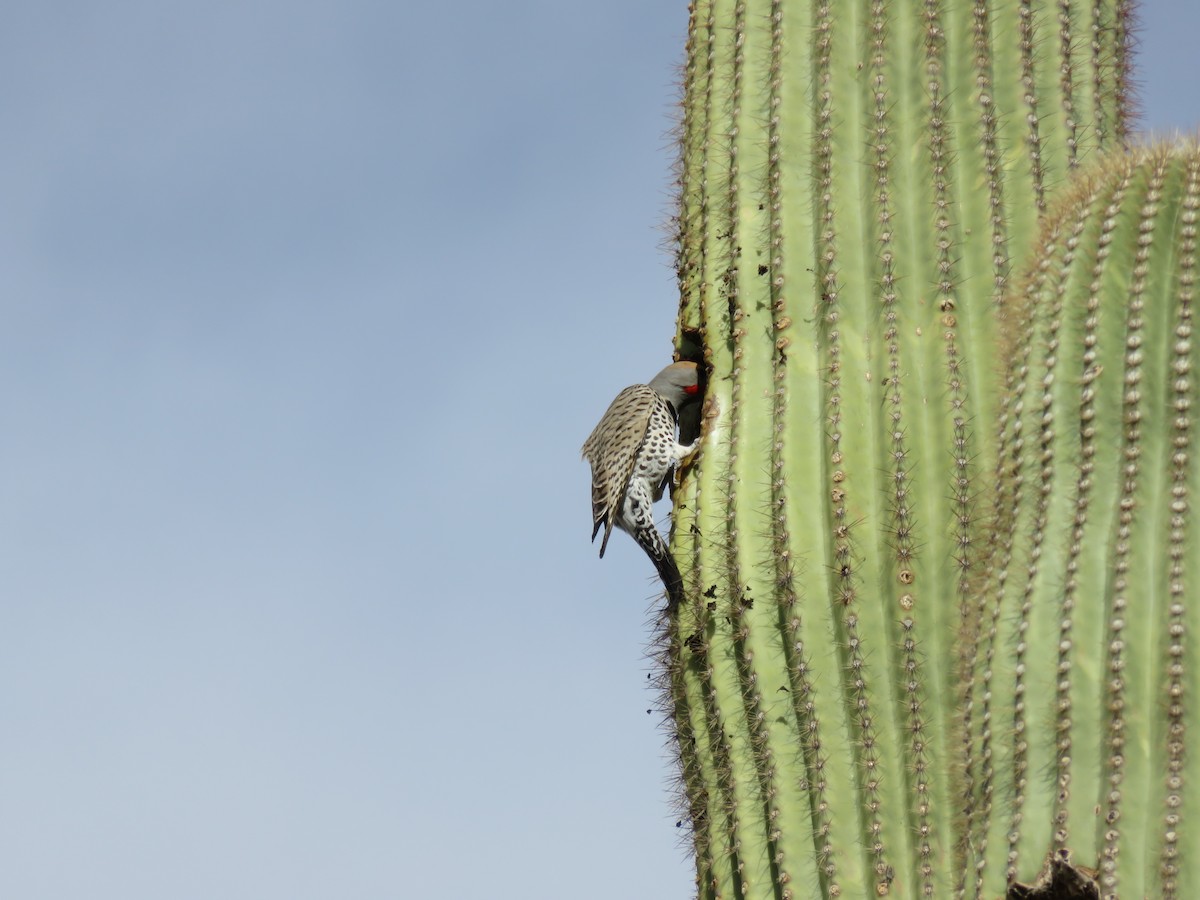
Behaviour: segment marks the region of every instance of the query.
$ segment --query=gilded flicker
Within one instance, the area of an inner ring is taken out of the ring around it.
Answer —
[[[582,455],[590,463],[592,474],[593,541],[603,525],[604,535],[599,554],[602,558],[614,525],[630,534],[650,557],[666,587],[672,607],[682,598],[682,580],[677,566],[654,523],[653,505],[662,495],[675,467],[694,450],[698,441],[682,446],[675,437],[679,413],[684,407],[699,400],[698,368],[694,362],[682,361],[666,367],[648,385],[630,385],[619,393],[582,447]]]

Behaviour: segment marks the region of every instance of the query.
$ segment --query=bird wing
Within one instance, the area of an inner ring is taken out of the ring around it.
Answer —
[[[602,558],[616,518],[620,511],[655,408],[662,398],[647,385],[634,385],[620,392],[583,445],[582,454],[589,461],[592,471],[593,542],[602,525],[606,528],[600,550]]]

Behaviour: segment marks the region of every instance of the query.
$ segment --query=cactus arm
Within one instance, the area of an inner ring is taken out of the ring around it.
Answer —
[[[1187,501],[1197,476],[1190,451],[1191,368],[1195,363],[1191,332],[1196,213],[1200,206],[1200,149],[1155,148],[1105,161],[1061,199],[1050,213],[1022,292],[1029,324],[1018,340],[1030,349],[1016,357],[1006,405],[1010,415],[1002,441],[1001,495],[1012,516],[999,524],[1007,552],[992,559],[997,606],[1016,614],[997,618],[993,704],[1013,716],[1006,749],[1015,790],[1009,816],[991,819],[992,842],[1006,835],[1009,880],[1032,882],[1049,851],[1096,869],[1101,896],[1189,897],[1200,887],[1186,865],[1189,798],[1184,750],[1189,692],[1196,689],[1187,661],[1185,635],[1199,623],[1185,585],[1189,564],[1200,551],[1187,521]]]
[[[1194,389],[1193,314],[1194,283],[1197,267],[1197,223],[1200,218],[1200,154],[1192,153],[1187,159],[1179,226],[1179,255],[1170,375],[1171,445],[1169,464],[1171,505],[1167,546],[1167,606],[1164,632],[1161,636],[1166,678],[1163,687],[1166,716],[1162,740],[1165,747],[1165,794],[1158,812],[1160,824],[1158,831],[1159,868],[1164,895],[1184,897],[1200,894],[1200,855],[1194,842],[1181,838],[1181,828],[1186,822],[1192,830],[1200,819],[1200,801],[1196,800],[1195,775],[1191,775],[1192,791],[1186,791],[1186,748],[1188,709],[1194,717],[1200,690],[1200,666],[1187,660],[1189,630],[1195,631],[1196,614],[1193,600],[1189,618],[1188,573],[1194,574],[1198,553],[1196,529],[1188,523],[1189,498],[1196,496],[1200,467],[1192,463],[1194,431],[1189,414]]]

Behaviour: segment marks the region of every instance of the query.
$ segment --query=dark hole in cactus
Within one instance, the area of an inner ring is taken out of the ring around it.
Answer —
[[[698,365],[700,397],[704,398],[707,388],[708,369],[703,358],[703,338],[699,329],[685,328],[681,332],[677,360],[694,362]],[[703,402],[688,405],[679,415],[680,443],[689,444],[700,435]]]
[[[703,334],[699,329],[695,328],[684,327],[681,332],[678,350],[678,359],[683,360],[689,360],[699,363],[703,372]]]

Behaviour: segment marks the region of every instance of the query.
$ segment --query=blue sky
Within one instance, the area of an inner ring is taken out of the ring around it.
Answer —
[[[587,471],[577,449],[614,393],[652,375],[669,358],[675,298],[664,227],[670,202],[670,131],[686,3],[532,3],[115,2],[12,4],[0,29],[0,252],[6,285],[0,311],[0,896],[33,900],[486,897],[498,899],[689,898],[693,879],[669,801],[670,765],[647,684],[647,613],[657,594],[648,562],[624,539],[599,563],[589,536]],[[1200,12],[1191,0],[1146,0],[1139,72],[1145,125],[1161,131],[1200,125],[1194,44]]]

